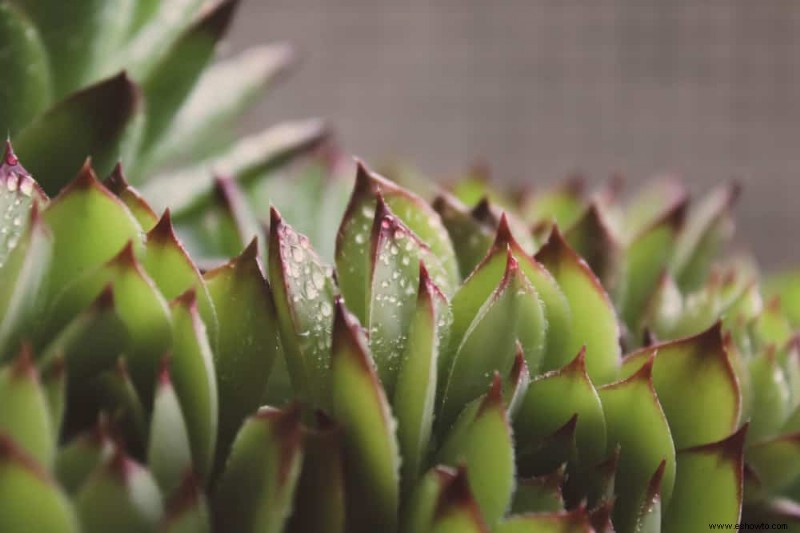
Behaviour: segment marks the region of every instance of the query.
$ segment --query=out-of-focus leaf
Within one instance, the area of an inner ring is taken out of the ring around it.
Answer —
[[[157,160],[167,160],[177,156],[185,157],[211,149],[220,142],[220,138],[235,119],[239,116],[283,74],[294,61],[294,53],[286,43],[251,48],[234,57],[211,66],[202,74],[193,90],[175,116],[167,131],[153,148],[153,157]],[[221,94],[225,95],[224,100],[219,99]]]
[[[147,463],[164,494],[171,494],[184,480],[188,472],[192,471],[192,461],[190,441],[186,424],[179,400],[170,378],[169,361],[165,360],[158,377],[149,430],[149,440],[147,446]]]
[[[211,529],[211,520],[207,502],[200,482],[192,475],[187,475],[177,492],[172,495],[166,506],[161,532],[170,533],[209,533]]]
[[[53,362],[47,370],[42,374],[41,379],[42,386],[45,397],[50,418],[50,428],[54,442],[59,442],[62,424],[66,407],[66,367],[63,358]]]
[[[548,241],[535,256],[536,260],[543,264],[553,276],[566,297],[572,313],[572,323],[568,353],[577,353],[582,345],[586,347],[586,364],[588,373],[593,382],[603,384],[613,381],[618,374],[620,355],[619,337],[620,329],[613,307],[606,292],[584,261],[579,258],[563,239],[557,229],[554,229]]]
[[[257,134],[243,138],[225,152],[187,168],[152,177],[148,184],[142,187],[141,192],[155,207],[162,208],[168,205],[178,215],[184,215],[191,211],[205,207],[213,188],[213,175],[233,175],[240,183],[245,184],[273,169],[286,163],[298,154],[305,153],[319,145],[328,135],[328,129],[324,123],[318,120],[304,120],[279,124]]]
[[[472,494],[466,468],[458,468],[456,475],[444,487],[440,492],[429,531],[433,533],[488,533],[489,529],[487,527],[477,503]]]
[[[269,276],[271,280],[282,344],[293,388],[299,397],[319,408],[326,409],[330,407],[330,367],[331,329],[333,322],[333,300],[335,288],[331,269],[322,264],[306,237],[295,232],[292,227],[284,222],[277,210],[272,209],[269,244]]]
[[[218,42],[225,35],[239,0],[221,0],[208,8],[181,36],[160,59],[154,66],[142,83],[142,90],[147,102],[147,122],[141,150],[146,153],[158,142],[183,102],[190,93],[205,67],[212,57]]]
[[[19,532],[34,531],[44,533],[77,533],[80,529],[74,512],[66,497],[45,471],[5,434],[0,434],[0,531]]]
[[[110,458],[102,462],[88,478],[76,496],[75,503],[83,531],[87,533],[104,533],[110,531],[117,531],[123,533],[136,533],[144,531],[155,531],[163,512],[162,497],[154,479],[145,468],[129,458],[122,450],[117,449]]]
[[[340,285],[349,306],[362,323],[366,323],[369,308],[370,250],[365,244],[369,241],[378,203],[378,195],[382,197],[391,212],[431,250],[423,258],[434,282],[446,295],[450,295],[455,288],[459,277],[455,254],[448,234],[437,213],[420,198],[368,170],[363,164],[359,163],[353,192],[340,226],[336,244],[336,262]]]
[[[137,221],[143,230],[148,231],[155,227],[158,221],[158,217],[147,202],[138,192],[130,186],[125,177],[121,164],[117,163],[112,172],[104,181],[104,185],[122,201]]]
[[[781,306],[794,327],[800,326],[800,270],[788,270],[768,277],[764,285],[764,291],[766,296],[771,298],[779,295],[781,302]]]
[[[502,396],[502,381],[496,373],[494,380],[488,393],[481,402],[467,429],[456,428],[445,440],[438,455],[442,462],[452,465],[465,464],[469,475],[469,486],[481,511],[482,516],[489,525],[497,523],[510,506],[515,480],[514,452],[510,426],[505,409]],[[486,450],[492,450],[492,454],[487,454]]]
[[[191,259],[182,244],[177,238],[172,225],[170,212],[167,210],[154,228],[147,233],[145,251],[141,261],[145,269],[165,298],[173,299],[190,289],[194,290],[200,315],[205,326],[212,347],[217,346],[218,332],[218,318],[206,284],[197,267]]]
[[[134,0],[81,0],[54,4],[45,0],[14,0],[18,5],[28,14],[35,24],[50,55],[58,61],[49,61],[49,67],[52,71],[55,97],[60,99],[88,82],[93,82],[101,73],[107,59],[115,53],[125,35],[134,4]]]
[[[790,433],[752,444],[746,450],[747,464],[755,470],[763,489],[770,493],[776,493],[792,484],[800,474],[800,433]]]
[[[58,481],[69,494],[75,494],[81,488],[88,477],[94,470],[97,465],[109,459],[113,451],[112,441],[108,431],[107,417],[102,416],[94,427],[80,434],[64,445],[59,448],[55,464],[54,472]]]
[[[599,463],[606,455],[606,426],[600,399],[586,372],[585,350],[582,350],[572,362],[560,370],[548,372],[531,382],[514,421],[515,440],[518,447],[535,448],[577,414],[576,441],[580,463],[585,467]]]
[[[662,461],[651,478],[646,490],[636,517],[636,522],[635,531],[643,533],[660,533],[662,520],[661,484],[666,466],[666,461]]]
[[[499,206],[491,202],[489,198],[485,196],[471,211],[471,216],[481,223],[497,230],[504,219],[508,230],[512,234],[514,239],[527,254],[531,254],[538,248],[535,244],[531,231],[525,223],[517,218],[513,211],[505,211]]]
[[[750,387],[751,395],[748,412],[745,412],[745,419],[750,419],[750,428],[747,434],[748,442],[758,442],[776,434],[789,417],[789,403],[790,393],[785,376],[780,367],[777,359],[775,347],[770,345],[749,362]]]
[[[437,197],[432,204],[434,208],[439,215],[451,238],[458,261],[462,279],[466,279],[485,256],[493,241],[494,228],[487,224],[474,218],[467,208],[455,198],[445,194]]]
[[[677,455],[677,468],[674,491],[663,520],[663,531],[670,533],[674,532],[697,531],[707,528],[710,522],[731,523],[739,523],[742,505],[744,443],[747,424],[730,436],[720,441],[682,450]]]
[[[344,470],[342,458],[342,437],[339,428],[325,417],[321,416],[316,429],[308,429],[304,431],[304,453],[302,470],[295,493],[292,515],[286,529],[289,533],[343,533],[345,529],[345,501]]]
[[[619,304],[620,314],[630,330],[635,334],[639,332],[648,298],[656,288],[661,274],[666,268],[670,259],[676,237],[682,227],[687,204],[682,203],[666,213],[661,218],[657,219],[635,236],[625,250],[623,271],[625,278]]]
[[[790,341],[794,333],[793,327],[784,313],[781,305],[782,301],[780,297],[776,297],[771,300],[764,306],[762,311],[753,322],[752,326],[753,334],[759,342],[763,345],[773,344],[778,347],[783,347]]]
[[[501,523],[493,529],[493,533],[589,533],[594,531],[591,526],[588,515],[583,507],[574,510],[551,513],[536,513],[511,517]]]
[[[225,265],[204,275],[216,310],[220,328],[219,347],[214,353],[216,374],[220,399],[220,420],[217,450],[217,464],[221,464],[236,433],[245,417],[255,412],[261,403],[277,351],[278,341],[274,302],[258,258],[258,245],[255,239],[240,255]]]
[[[87,157],[91,157],[95,166],[105,176],[120,158],[127,159],[131,148],[136,141],[141,125],[139,103],[140,97],[138,89],[125,73],[121,73],[73,94],[67,99],[60,102],[30,123],[18,134],[15,144],[20,157],[27,162],[28,168],[45,190],[52,194],[58,192],[69,180]]]
[[[631,530],[636,523],[639,510],[645,498],[651,475],[662,461],[666,461],[665,469],[660,488],[662,502],[668,505],[675,478],[675,451],[668,424],[653,386],[652,374],[654,361],[651,357],[640,370],[625,380],[607,385],[598,390],[605,414],[609,448],[620,444],[621,451],[615,487],[617,497],[614,509],[614,522],[616,529]]]
[[[596,202],[592,202],[582,215],[569,229],[563,236],[578,255],[586,261],[594,273],[603,283],[608,290],[614,292],[619,289],[619,285],[622,281],[619,275],[623,260],[622,246],[617,235],[613,231],[600,206]]]
[[[419,286],[416,303],[408,334],[408,340],[401,361],[392,405],[398,421],[397,435],[402,457],[401,472],[403,493],[407,493],[416,481],[424,465],[430,442],[436,394],[438,357],[443,330],[449,326],[449,310],[447,300],[429,278],[424,265],[420,263]]]
[[[170,372],[185,420],[191,445],[194,470],[197,474],[204,478],[210,474],[213,463],[217,439],[218,417],[219,413],[218,390],[214,369],[212,352],[203,322],[198,312],[197,302],[194,290],[191,289],[172,303],[173,327],[173,343],[170,361]]]
[[[41,385],[38,372],[34,365],[30,345],[25,345],[21,350],[15,361],[0,370],[0,405],[4,406],[0,411],[0,432],[12,439],[43,467],[50,468],[54,462],[56,441],[53,437],[47,401]]]
[[[573,415],[568,421],[550,435],[546,436],[540,443],[528,446],[521,442],[516,452],[516,459],[519,475],[524,477],[541,476],[549,474],[560,468],[563,464],[575,461],[577,454],[576,437],[577,415]]]
[[[649,347],[626,357],[623,362],[622,377],[628,377],[639,371],[655,355],[652,373],[653,384],[670,427],[670,431],[676,447],[680,449],[719,440],[730,434],[737,426],[741,410],[741,401],[737,379],[726,352],[719,323],[699,335]]]
[[[580,217],[585,205],[584,192],[585,186],[584,179],[579,176],[573,176],[552,189],[533,194],[524,200],[521,209],[524,219],[533,224],[544,222],[554,223],[563,228],[568,228]]]
[[[282,531],[291,511],[292,499],[299,476],[303,459],[300,422],[301,408],[295,404],[283,411],[267,407],[246,421],[233,443],[231,454],[216,491],[214,502],[216,529],[249,532],[278,533]]]
[[[71,398],[72,402],[70,416],[72,423],[77,419],[75,406],[78,402],[74,399],[79,393],[82,397],[83,403],[81,411],[88,411],[81,416],[89,417],[87,425],[101,412],[111,413],[112,422],[116,428],[120,439],[125,442],[128,453],[143,457],[147,433],[147,425],[145,419],[145,410],[133,384],[124,357],[119,357],[115,367],[105,371],[85,385],[80,393],[71,390]],[[86,409],[88,403],[91,409]]]
[[[412,533],[428,530],[433,519],[439,501],[443,493],[456,477],[456,471],[448,467],[439,465],[428,471],[416,484],[401,515],[401,525],[400,530],[404,533]]]
[[[668,215],[687,203],[688,199],[688,193],[683,183],[674,176],[667,175],[653,179],[635,194],[633,198],[628,202],[625,208],[623,225],[629,240],[636,240],[636,235],[640,235],[646,232],[648,228],[652,228],[658,225],[658,221],[665,219]]]
[[[42,41],[41,36],[28,17],[14,5],[6,2],[0,5],[0,48],[3,52],[0,56],[0,70],[4,75],[4,81],[0,95],[0,131],[5,131],[12,136],[47,106],[52,96],[52,83],[47,54]]]
[[[732,184],[712,191],[701,204],[689,211],[685,227],[677,240],[671,262],[671,269],[680,287],[685,291],[696,289],[702,284],[706,277],[711,261],[729,238],[732,232],[732,223],[730,219],[730,212],[739,194],[739,185]]]
[[[369,532],[379,528],[391,531],[396,528],[399,499],[399,470],[400,462],[398,446],[395,435],[395,422],[390,411],[388,401],[375,373],[363,335],[353,317],[345,308],[341,298],[336,298],[331,367],[332,389],[332,416],[342,429],[345,457],[348,531]]]

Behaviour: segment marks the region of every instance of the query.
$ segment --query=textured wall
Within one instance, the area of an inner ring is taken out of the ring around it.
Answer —
[[[697,191],[734,176],[745,183],[745,192],[738,210],[740,234],[770,266],[800,261],[797,163],[800,156],[800,6],[796,0],[497,0],[409,0],[402,2],[367,0],[248,0],[240,13],[233,48],[272,39],[295,42],[305,57],[301,70],[249,119],[252,126],[277,119],[315,115],[333,118],[345,148],[373,162],[391,154],[414,159],[422,169],[436,173],[452,173],[480,156],[490,161],[498,178],[518,182],[546,182],[579,168],[598,180],[619,169],[633,182],[665,169],[682,173]]]

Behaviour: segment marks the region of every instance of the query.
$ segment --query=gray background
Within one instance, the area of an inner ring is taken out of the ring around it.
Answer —
[[[582,170],[598,181],[619,170],[633,183],[662,171],[680,172],[697,192],[725,179],[738,178],[746,187],[738,208],[739,240],[747,241],[767,266],[776,267],[800,261],[797,231],[800,215],[797,209],[800,121],[800,4],[795,0],[507,0],[409,0],[405,2],[366,0],[249,0],[244,2],[233,32],[232,51],[260,42],[282,40],[293,42],[304,56],[300,70],[248,119],[247,127],[262,126],[277,119],[322,116],[334,120],[344,149],[377,164],[389,155],[413,160],[422,170],[438,175],[453,175],[480,157],[490,162],[495,178],[513,182],[548,183],[573,170]]]

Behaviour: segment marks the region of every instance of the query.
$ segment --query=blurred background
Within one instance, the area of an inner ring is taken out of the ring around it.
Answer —
[[[488,162],[495,178],[513,183],[546,184],[579,169],[597,184],[619,170],[631,185],[665,170],[682,174],[694,191],[700,192],[723,180],[738,179],[745,187],[737,210],[739,235],[770,269],[800,261],[800,211],[797,207],[800,194],[800,4],[795,0],[504,0],[409,0],[402,2],[367,0],[250,0],[243,3],[233,35],[233,51],[258,42],[285,40],[295,44],[304,59],[298,70],[248,121],[251,128],[279,119],[320,116],[332,119],[344,149],[374,164],[397,158],[410,160],[424,172],[441,177],[453,176],[480,158]]]

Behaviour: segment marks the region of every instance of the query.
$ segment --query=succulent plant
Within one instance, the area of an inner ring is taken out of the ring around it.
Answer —
[[[274,207],[266,214],[251,209],[254,199],[278,195],[285,181],[253,178],[244,191],[234,180],[217,179],[214,196],[185,210],[185,234],[204,255],[223,255],[238,245],[240,254],[222,265],[198,266],[177,236],[169,210],[159,218],[117,168],[101,183],[88,161],[76,179],[50,200],[8,147],[0,172],[0,531],[496,531],[700,531],[712,524],[766,517],[783,522],[798,519],[794,498],[800,484],[800,375],[794,298],[776,279],[765,290],[782,298],[762,301],[758,271],[742,257],[716,259],[730,233],[729,211],[736,190],[724,187],[692,210],[680,189],[660,184],[623,206],[613,186],[586,200],[574,184],[511,202],[479,180],[466,180],[430,202],[360,165],[335,238],[330,226],[348,180],[320,181],[329,166],[311,163],[300,183],[308,186],[305,208],[313,241],[290,225]],[[328,234],[327,251],[319,255],[314,246]]]
[[[152,178],[159,183],[153,198],[160,198],[169,191],[179,190],[184,204],[202,201],[212,189],[211,171],[243,178],[268,171],[320,142],[327,130],[318,120],[287,122],[237,141],[232,125],[294,61],[294,54],[288,45],[278,44],[251,49],[212,65],[217,46],[226,33],[238,5],[238,0],[78,0],[67,2],[48,0],[4,0],[0,5],[0,67],[5,75],[0,94],[0,128],[14,138],[16,150],[27,162],[40,185],[52,196],[78,171],[85,157],[90,155],[100,174],[107,174],[118,160],[125,160],[128,176],[137,186]]]

